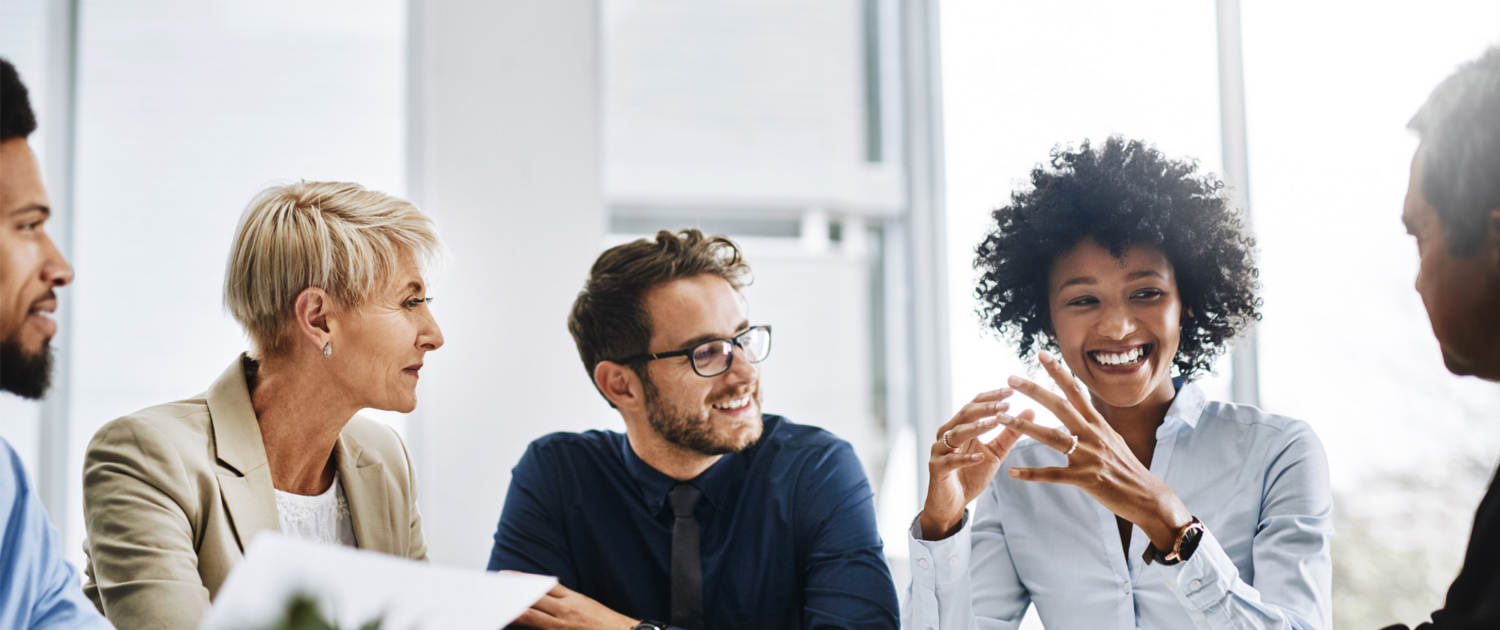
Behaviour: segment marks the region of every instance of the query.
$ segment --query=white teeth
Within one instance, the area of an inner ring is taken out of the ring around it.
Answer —
[[[1124,353],[1105,353],[1099,352],[1091,353],[1094,359],[1100,363],[1106,365],[1121,365],[1133,363],[1137,361],[1143,356],[1144,350],[1144,346],[1139,346]]]
[[[740,409],[748,405],[750,401],[750,396],[747,395],[739,399],[713,405],[714,408],[728,410]]]

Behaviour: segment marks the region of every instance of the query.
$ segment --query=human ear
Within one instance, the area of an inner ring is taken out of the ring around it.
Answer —
[[[635,371],[625,365],[609,361],[600,361],[594,369],[594,383],[599,390],[617,409],[636,409],[644,406],[644,387]]]
[[[1060,347],[1057,342],[1055,331],[1050,324],[1042,328],[1042,335],[1038,342],[1042,350],[1054,350]]]
[[[294,325],[300,335],[312,343],[321,353],[331,336],[331,298],[319,287],[310,287],[300,292],[294,303]]]

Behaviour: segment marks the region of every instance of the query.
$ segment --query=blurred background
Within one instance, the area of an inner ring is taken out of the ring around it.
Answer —
[[[420,469],[421,501],[433,561],[483,568],[514,463],[530,440],[553,431],[624,427],[592,389],[565,329],[566,312],[599,250],[665,228],[698,227],[742,242],[757,279],[747,291],[753,322],[776,325],[776,352],[763,371],[766,409],[831,430],[854,444],[877,491],[881,529],[899,586],[907,579],[905,531],[920,503],[929,440],[955,407],[1011,374],[1031,371],[974,316],[972,255],[990,215],[1053,149],[1115,134],[1144,139],[1225,178],[1251,217],[1260,248],[1265,321],[1204,383],[1211,394],[1310,421],[1328,448],[1336,497],[1335,624],[1352,630],[1426,618],[1457,571],[1478,501],[1500,455],[1500,387],[1446,373],[1413,284],[1418,259],[1398,218],[1415,141],[1404,124],[1441,78],[1500,39],[1500,5],[1490,0],[1426,0],[1422,2],[1097,0],[576,0],[469,2],[450,0],[0,0],[0,54],[19,66],[42,125],[33,139],[55,208],[52,230],[78,273],[62,297],[57,388],[39,404],[0,394],[0,434],[19,450],[75,562],[82,561],[81,466],[84,447],[100,425],[129,411],[201,392],[247,345],[220,302],[223,268],[235,223],[251,196],[268,185],[300,179],[349,180],[415,200],[439,221],[455,260],[431,295],[448,344],[429,359],[416,413],[371,413],[404,433]]]

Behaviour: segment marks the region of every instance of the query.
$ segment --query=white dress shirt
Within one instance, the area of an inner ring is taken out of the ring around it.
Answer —
[[[1180,388],[1159,431],[1150,471],[1170,486],[1207,529],[1191,559],[1171,566],[1141,560],[1149,540],[1138,526],[1132,530],[1129,553],[1122,551],[1116,516],[1077,486],[1010,479],[1008,468],[1066,466],[1066,456],[1029,438],[1017,443],[956,534],[940,541],[923,541],[918,521],[909,531],[912,583],[903,619],[905,629],[1016,629],[1030,603],[1048,630],[1148,629],[1330,629],[1331,625],[1331,500],[1326,457],[1320,442],[1306,422],[1265,413],[1254,407],[1207,401],[1201,389],[1189,382]]]

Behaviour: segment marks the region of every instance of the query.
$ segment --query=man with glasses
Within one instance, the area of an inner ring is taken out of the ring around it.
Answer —
[[[51,371],[50,341],[58,327],[49,315],[58,306],[55,290],[72,282],[72,269],[44,230],[51,210],[35,156],[27,139],[38,126],[25,89],[12,63],[0,58],[0,389],[31,400],[43,397],[49,386]],[[0,628],[110,629],[110,625],[84,596],[77,572],[64,561],[58,535],[32,488],[18,457],[7,442],[0,438]]]
[[[556,433],[535,441],[515,468],[488,568],[559,576],[560,585],[518,620],[518,625],[545,630],[568,628],[633,629],[898,628],[897,600],[876,527],[871,488],[850,445],[822,430],[761,413],[760,366],[771,350],[771,327],[751,325],[740,289],[749,273],[737,246],[726,238],[685,230],[617,246],[600,255],[568,321],[586,371],[600,393],[623,417],[627,432]]]

